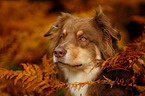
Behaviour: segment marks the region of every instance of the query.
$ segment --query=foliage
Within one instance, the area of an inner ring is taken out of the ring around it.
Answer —
[[[126,80],[122,79],[117,79],[114,81],[111,80],[105,77],[107,79],[105,80],[90,81],[82,82],[76,82],[71,84],[67,83],[61,82],[57,79],[57,74],[58,72],[53,63],[51,63],[52,58],[48,60],[45,54],[44,57],[42,59],[43,68],[41,69],[38,65],[34,64],[30,64],[28,63],[26,64],[22,63],[21,65],[23,66],[24,70],[22,71],[17,71],[9,70],[2,68],[0,70],[0,78],[6,77],[6,79],[14,79],[14,84],[16,84],[21,78],[23,85],[21,86],[26,88],[24,89],[26,89],[33,86],[35,83],[33,90],[37,90],[35,89],[39,88],[38,93],[39,91],[39,93],[45,89],[47,89],[47,94],[45,95],[50,95],[51,93],[60,89],[64,87],[65,86],[66,88],[70,86],[73,88],[77,89],[79,85],[79,89],[78,90],[82,87],[87,84],[89,85],[93,84],[110,84],[111,86],[111,87],[115,84],[123,86],[133,86],[139,89],[139,87],[141,92],[145,91],[145,86],[144,86],[141,88],[137,85],[135,83],[136,78],[141,74],[143,74],[145,78],[145,68],[144,64],[139,63],[138,60],[143,56],[145,56],[145,43],[144,39],[145,35],[143,35],[142,38],[138,39],[135,43],[132,43],[125,47],[113,57],[111,57],[104,61],[102,61],[94,66],[94,68],[100,65],[103,70],[107,69],[108,72],[112,70],[120,69],[125,70],[131,71],[131,68],[136,65],[138,66],[138,72],[137,72],[130,78]],[[134,70],[136,70],[135,68]],[[130,82],[131,80],[131,84]]]
[[[44,12],[46,11],[48,7],[45,7],[49,5],[48,4],[38,3],[34,3],[30,5],[29,7],[30,3],[24,1],[20,2],[16,1],[8,1],[10,2],[1,1],[0,4],[1,8],[0,6],[0,21],[1,19],[0,26],[0,65],[1,67],[5,67],[10,69],[12,65],[16,64],[17,65],[21,62],[31,62],[36,63],[40,62],[39,60],[43,55],[46,51],[48,46],[48,40],[44,39],[46,38],[42,38],[43,36],[43,34],[46,30],[45,26],[47,26],[48,28],[49,24],[47,22],[52,20],[48,20],[47,16],[46,15],[46,20],[44,20],[45,16]],[[41,27],[42,25],[43,27],[43,28]],[[41,46],[41,48],[38,47]],[[39,9],[37,8],[40,7]],[[33,10],[38,10],[36,11]]]
[[[140,28],[142,24],[144,24],[145,19],[144,16],[144,0],[130,0],[126,1],[118,0],[107,0],[109,1],[103,0],[98,1],[92,0],[34,0],[1,0],[0,3],[0,46],[0,58],[1,76],[8,78],[8,80],[4,79],[4,78],[0,80],[0,94],[6,96],[13,96],[17,95],[21,96],[25,94],[26,95],[35,96],[37,95],[48,94],[63,87],[68,87],[72,84],[68,84],[61,82],[57,79],[57,71],[52,63],[44,56],[41,63],[42,56],[48,51],[48,46],[49,42],[47,38],[43,38],[43,34],[48,30],[50,25],[54,22],[60,11],[70,12],[72,15],[84,17],[93,16],[99,3],[102,7],[105,14],[118,25],[122,36],[121,42],[119,42],[119,46],[122,47],[127,44],[130,40],[129,39],[129,35],[126,29],[126,25],[130,22],[134,21],[138,23]],[[120,62],[128,71],[132,66],[136,70],[136,74],[141,73],[142,75],[144,69],[137,59],[140,58],[140,54],[142,54],[138,47],[136,47],[136,42],[135,45],[130,44],[117,54],[115,58],[111,57],[106,61],[102,61],[94,67],[101,66],[104,70],[107,69],[110,71],[114,68],[118,68]],[[86,84],[94,84],[102,82],[107,83],[106,81],[97,81],[95,82],[84,82],[73,84],[73,88],[74,87],[78,86],[82,87]],[[25,68],[22,72],[22,65]],[[49,58],[52,57],[49,53],[48,55]],[[122,62],[127,62],[124,66]],[[15,84],[17,85],[13,85],[13,79]],[[117,62],[117,64],[113,63],[110,62]],[[41,1],[48,1],[46,2],[39,2]],[[126,55],[129,57],[122,57]],[[134,52],[130,51],[134,49]],[[143,60],[145,57],[141,57]],[[36,91],[32,91],[33,88]],[[24,64],[28,61],[29,63]],[[123,53],[125,51],[128,53]],[[111,80],[107,82],[112,82]],[[135,59],[131,58],[137,58]]]
[[[34,64],[33,65],[28,63],[26,64],[22,63],[21,65],[23,66],[24,70],[25,71],[17,71],[9,70],[2,68],[0,70],[1,76],[0,74],[1,78],[2,78],[6,76],[6,80],[7,79],[9,78],[10,80],[14,78],[14,85],[15,83],[15,86],[19,79],[20,80],[21,78],[23,85],[21,86],[26,88],[26,89],[30,87],[36,83],[37,83],[33,89],[34,90],[39,87],[40,87],[38,92],[40,93],[40,92],[46,88],[51,88],[49,89],[50,91],[46,94],[50,94],[53,90],[54,92],[54,86],[53,88],[54,83],[55,83],[57,82],[53,79],[56,78],[56,73],[57,73],[54,69],[54,64],[50,63],[48,65],[48,60],[46,60],[46,55],[42,58],[43,62],[44,63],[42,63],[44,67],[44,68],[42,71],[38,65]]]

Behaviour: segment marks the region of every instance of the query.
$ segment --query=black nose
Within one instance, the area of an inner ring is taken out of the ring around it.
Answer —
[[[54,52],[54,56],[57,57],[61,57],[65,56],[65,55],[67,52],[64,48],[60,47],[59,48],[55,48]]]

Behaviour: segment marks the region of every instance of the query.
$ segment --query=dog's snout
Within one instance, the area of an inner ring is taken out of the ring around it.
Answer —
[[[54,56],[57,57],[61,57],[65,56],[65,55],[67,52],[64,48],[60,47],[59,48],[55,48],[54,52]]]

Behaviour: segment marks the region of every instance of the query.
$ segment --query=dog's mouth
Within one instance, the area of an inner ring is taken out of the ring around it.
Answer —
[[[82,65],[83,64],[79,64],[73,65],[59,61],[57,62],[55,62],[61,64],[65,66],[77,68],[77,67],[81,67]]]

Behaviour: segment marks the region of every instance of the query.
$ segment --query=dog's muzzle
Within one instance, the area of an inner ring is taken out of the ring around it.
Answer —
[[[76,65],[69,64],[64,62],[64,58],[62,58],[66,55],[67,51],[62,47],[56,47],[53,54],[54,55],[56,60],[55,61],[56,64],[60,64],[64,66],[73,67],[75,68],[80,67],[83,65],[81,64],[74,64]]]

